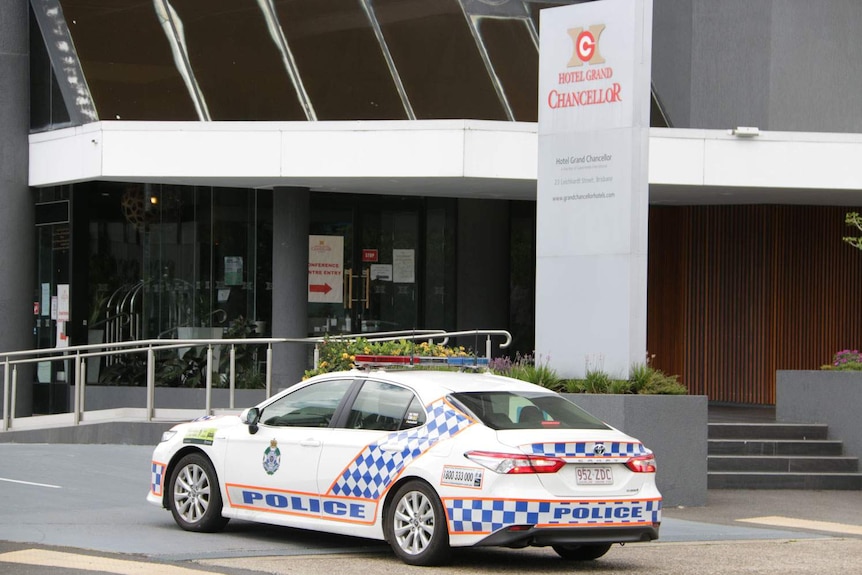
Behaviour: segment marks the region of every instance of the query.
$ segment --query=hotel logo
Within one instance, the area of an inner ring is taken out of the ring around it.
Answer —
[[[601,55],[599,49],[599,44],[601,35],[605,28],[605,24],[591,25],[586,31],[581,27],[568,29],[568,33],[573,43],[573,53],[566,67],[577,67],[581,66],[585,63],[592,65],[602,64],[606,61]]]

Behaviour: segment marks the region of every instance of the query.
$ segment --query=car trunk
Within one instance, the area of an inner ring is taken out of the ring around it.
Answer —
[[[633,472],[625,464],[630,458],[649,453],[640,442],[615,430],[498,430],[497,435],[499,441],[529,455],[542,455],[562,459],[567,464],[555,473],[542,473],[536,475],[546,489],[555,496],[564,497],[605,498],[609,497],[630,498],[635,497],[653,475]]]

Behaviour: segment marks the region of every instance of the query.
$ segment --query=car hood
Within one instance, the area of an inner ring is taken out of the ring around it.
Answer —
[[[191,421],[175,425],[171,430],[179,432],[190,430],[211,429],[223,429],[236,426],[242,424],[239,415],[212,415],[202,417]]]

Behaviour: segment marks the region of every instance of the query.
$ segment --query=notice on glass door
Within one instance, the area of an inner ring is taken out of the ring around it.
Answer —
[[[390,264],[372,264],[370,267],[371,281],[384,281],[391,282],[393,279],[393,266]]]
[[[396,283],[415,283],[415,250],[411,249],[393,249],[393,281]]]
[[[308,288],[308,303],[343,303],[344,239],[340,236],[311,235],[309,239]]]
[[[224,263],[225,269],[224,282],[226,286],[233,286],[242,285],[243,281],[243,258],[240,256],[224,256]]]

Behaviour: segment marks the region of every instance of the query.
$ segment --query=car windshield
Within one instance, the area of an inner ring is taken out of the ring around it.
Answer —
[[[452,394],[452,398],[488,427],[499,430],[511,429],[609,429],[608,426],[573,403],[558,395],[545,393],[496,392],[468,392]]]

